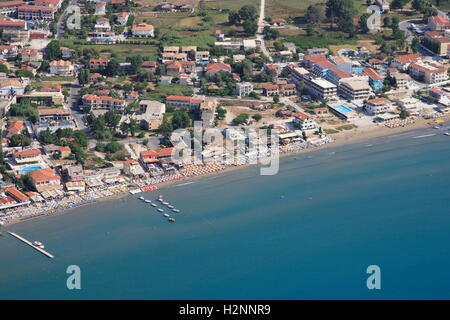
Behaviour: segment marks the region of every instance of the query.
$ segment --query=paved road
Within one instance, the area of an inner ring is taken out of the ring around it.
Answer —
[[[304,112],[304,110],[297,104],[291,100],[287,97],[280,97],[280,102],[285,104],[286,105],[293,107],[297,112]]]
[[[418,20],[422,20],[420,19],[412,19],[408,20],[402,21],[399,23],[399,29],[405,32],[406,41],[407,41],[410,45],[415,35],[414,34],[409,28],[410,28],[412,23],[416,23]]]
[[[263,32],[264,27],[265,11],[265,0],[261,0],[260,7],[260,13],[258,21],[257,39],[259,40],[261,44],[260,47],[263,54],[268,57],[270,62],[274,61],[273,60],[265,45],[264,37]]]
[[[79,0],[72,0],[69,5],[60,17],[59,21],[57,23],[57,31],[55,37],[57,39],[64,39],[65,30],[66,22],[68,14],[68,11],[71,6],[73,6],[77,5],[77,1]]]

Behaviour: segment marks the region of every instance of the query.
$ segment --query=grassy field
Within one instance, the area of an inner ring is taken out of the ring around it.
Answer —
[[[158,50],[157,46],[144,44],[135,45],[125,44],[104,45],[86,44],[79,44],[78,45],[76,41],[66,40],[61,41],[61,45],[77,50],[90,49],[94,49],[98,51],[103,58],[108,58],[112,53],[116,54],[119,61],[125,61],[127,57],[138,55],[145,57],[147,57],[151,60],[156,60],[158,54]]]
[[[311,4],[322,3],[326,3],[326,0],[266,0],[266,15],[273,18],[292,17],[296,17],[304,15],[306,10]],[[355,6],[360,14],[366,11],[367,7],[366,0],[353,0]]]
[[[438,1],[434,0],[431,2],[439,9],[445,12],[446,12],[450,11],[450,0],[442,0]],[[440,5],[437,5],[438,4]]]
[[[136,0],[134,1],[144,7],[146,7],[153,8],[160,3],[161,3],[166,1],[158,0]],[[197,7],[199,0],[171,0],[170,3],[178,5],[183,4],[191,4]]]
[[[260,1],[258,0],[205,0],[204,5],[205,3],[205,8],[220,9],[238,10],[240,8],[245,5],[254,5],[259,11],[259,7]],[[297,1],[301,1],[303,0],[299,0]]]

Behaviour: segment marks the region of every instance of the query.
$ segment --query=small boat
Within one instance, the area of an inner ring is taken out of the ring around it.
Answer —
[[[144,202],[149,203],[151,203],[151,200],[144,200]]]
[[[44,249],[45,247],[42,243],[38,241],[34,241],[33,244],[35,247],[40,247],[38,248]]]
[[[169,205],[169,203],[165,201],[163,201],[162,204],[165,205]]]
[[[162,202],[165,201],[161,198],[159,198],[158,201]]]
[[[172,210],[173,212],[177,212],[177,213],[181,211],[178,209],[173,208]]]
[[[153,203],[150,204],[152,205],[150,206],[157,207],[157,204]]]
[[[167,205],[168,208],[173,209],[174,209],[174,206],[172,205]]]
[[[441,127],[437,125],[432,128],[436,129],[440,129]]]
[[[173,218],[169,218],[168,221],[171,222],[175,222],[175,219]]]
[[[449,136],[450,136],[450,132],[445,132],[444,135]]]
[[[169,216],[170,218],[170,215],[166,213],[164,213],[163,216],[168,218]]]
[[[137,198],[140,200],[145,200],[144,197],[140,196],[142,197]]]
[[[160,208],[156,210],[160,211],[158,212],[164,212],[164,210]]]

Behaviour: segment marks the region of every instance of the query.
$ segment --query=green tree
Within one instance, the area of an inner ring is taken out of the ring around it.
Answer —
[[[258,27],[257,23],[255,21],[251,20],[246,20],[243,25],[243,28],[246,33],[250,35],[255,35],[257,31]]]
[[[248,120],[249,116],[249,115],[245,113],[242,113],[240,114],[232,120],[232,123],[235,125],[239,125],[244,123]]]
[[[242,7],[241,7],[238,12],[240,19],[246,21],[251,20],[255,21],[257,19],[258,15],[257,11],[255,6],[250,5],[246,5]]]
[[[47,46],[46,52],[49,60],[57,60],[61,59],[62,55],[62,53],[60,47],[59,41],[55,40],[52,40]]]
[[[260,114],[256,114],[252,116],[253,119],[258,122],[262,119],[262,115]]]
[[[365,34],[369,32],[369,29],[367,23],[368,19],[370,16],[370,14],[368,13],[364,13],[366,14],[361,15],[359,19],[359,28],[361,32],[361,33]]]
[[[90,73],[88,69],[83,69],[79,72],[78,76],[78,80],[80,85],[84,85],[88,83],[89,79],[89,77]]]
[[[9,140],[9,142],[10,146],[15,147],[19,146],[21,147],[25,147],[30,145],[31,143],[31,139],[28,137],[22,134],[15,134],[17,135],[13,135]]]
[[[106,68],[106,73],[110,76],[116,76],[118,74],[119,68],[119,62],[116,60],[110,60]]]
[[[420,44],[420,40],[416,37],[414,37],[411,43],[411,49],[412,49],[414,53],[418,52]]]
[[[308,7],[306,12],[305,14],[305,18],[306,20],[309,24],[318,25],[324,22],[326,18],[326,13],[325,6],[322,5],[324,4],[313,4]]]
[[[104,114],[106,124],[112,129],[115,130],[117,127],[121,119],[121,115],[115,111],[114,110],[110,110]]]

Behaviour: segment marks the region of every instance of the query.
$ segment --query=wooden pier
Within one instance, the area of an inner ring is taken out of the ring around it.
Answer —
[[[13,232],[8,231],[9,235],[10,234],[21,241],[27,244],[41,253],[45,255],[50,258],[54,258],[54,256],[48,252],[43,249],[40,248],[32,244],[31,242],[17,234]]]

